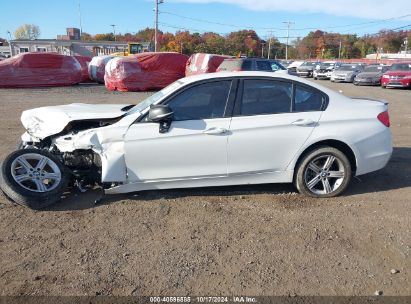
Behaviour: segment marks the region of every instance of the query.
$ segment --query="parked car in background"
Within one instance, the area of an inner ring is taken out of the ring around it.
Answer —
[[[217,70],[217,72],[228,71],[258,71],[273,72],[272,61],[266,59],[260,58],[231,58],[229,59],[225,59],[220,65]],[[275,61],[277,67],[281,67],[279,63]],[[277,71],[286,70],[286,69],[279,68]]]
[[[343,64],[338,68],[337,68],[332,72],[330,80],[333,82],[353,82],[355,77],[363,70],[364,66],[360,64]]]
[[[290,65],[291,64],[295,61],[292,60],[278,60],[280,63],[281,64],[286,68],[288,68]]]
[[[297,72],[298,76],[307,77],[313,77],[313,72],[316,67],[319,63],[318,62],[306,61],[303,64],[298,67],[297,68]]]
[[[284,71],[288,69],[284,67],[279,61],[271,59],[268,59],[269,62],[271,66],[272,70],[272,71],[276,72],[277,71],[282,70]]]
[[[405,62],[403,63],[393,64],[387,72],[383,74],[381,82],[381,86],[384,88],[389,87],[396,87],[411,88],[411,62]]]
[[[38,209],[57,202],[69,184],[83,186],[99,184],[108,195],[146,190],[274,183],[293,183],[303,195],[321,198],[332,197],[341,194],[347,187],[353,177],[381,169],[386,165],[392,155],[392,144],[387,103],[366,99],[352,99],[310,81],[285,74],[284,73],[246,72],[203,74],[180,79],[136,105],[104,104],[75,104],[44,107],[23,111],[21,121],[25,129],[19,149],[9,154],[2,163],[0,173],[0,188],[13,200],[22,205]]]
[[[326,62],[322,62],[314,69],[313,73],[313,77],[315,80],[318,79],[330,79],[332,72],[335,68],[335,65],[338,63],[335,61],[324,61]]]
[[[353,84],[356,85],[380,85],[382,76],[389,68],[389,66],[383,65],[370,65],[364,67],[363,71],[358,74],[354,79]]]
[[[287,68],[289,72],[289,74],[296,75],[297,75],[297,68],[303,64],[305,62],[303,61],[294,61],[290,64],[289,64]]]

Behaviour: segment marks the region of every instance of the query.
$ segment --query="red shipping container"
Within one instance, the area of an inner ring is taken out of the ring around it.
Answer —
[[[104,55],[106,56],[97,56],[93,57],[89,64],[88,69],[89,78],[94,81],[100,83],[104,83],[105,67],[108,62],[109,61],[116,56],[108,55]]]
[[[89,76],[88,69],[89,64],[92,59],[91,57],[77,55],[73,56],[77,59],[81,66],[82,80],[81,82],[91,82],[91,80]]]
[[[185,75],[188,76],[207,73],[211,73],[215,72],[224,59],[233,58],[232,56],[221,55],[201,53],[196,53],[191,56],[187,62]]]
[[[185,68],[188,56],[177,53],[143,53],[132,56],[115,58],[109,61],[106,67],[105,80],[105,85],[109,90],[130,91],[142,91],[162,89],[173,82],[185,76]]]
[[[0,62],[0,88],[44,87],[68,86],[80,83],[82,79],[81,69],[81,65],[74,57],[62,55],[55,53],[23,53]]]

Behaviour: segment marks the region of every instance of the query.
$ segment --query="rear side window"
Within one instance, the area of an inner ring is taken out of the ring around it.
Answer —
[[[177,121],[210,119],[215,118],[220,118],[224,117],[225,109],[231,85],[231,80],[226,80],[222,81],[205,83],[189,88],[176,96],[171,98],[168,103],[169,107],[173,110],[174,114],[173,120]]]
[[[267,80],[248,80],[244,80],[242,98],[239,111],[238,111],[240,115],[245,116],[269,114],[284,113],[290,112],[291,108],[291,100],[292,84],[286,82]]]
[[[301,86],[297,85],[295,90],[294,107],[293,111],[296,112],[319,111],[321,111],[324,103],[325,103],[325,99],[323,95],[316,91],[316,90]]]

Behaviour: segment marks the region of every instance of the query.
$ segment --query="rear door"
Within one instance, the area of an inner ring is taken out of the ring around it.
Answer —
[[[295,84],[291,81],[266,78],[260,79],[243,79],[240,83],[238,96],[236,100],[233,116],[230,127],[230,136],[228,140],[228,174],[253,173],[275,171],[284,171],[297,152],[309,137],[315,128],[327,101],[326,97],[316,90],[308,86]]]

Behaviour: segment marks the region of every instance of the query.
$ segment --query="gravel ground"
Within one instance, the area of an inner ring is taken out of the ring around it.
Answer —
[[[376,87],[356,87],[351,84],[333,84],[328,81],[322,83],[349,96],[381,98],[389,101],[395,149],[392,159],[384,170],[357,178],[342,197],[318,200],[301,196],[289,185],[264,185],[182,190],[152,191],[110,197],[97,207],[92,204],[100,192],[72,193],[52,208],[36,212],[9,204],[4,196],[0,196],[0,295],[275,295],[373,295],[378,289],[385,295],[411,295],[411,206],[411,90],[386,90]],[[140,101],[151,93],[109,93],[103,86],[87,85],[67,88],[0,90],[1,139],[0,160],[13,150],[23,130],[19,118],[22,110],[42,106],[75,102],[96,103],[132,103]]]

